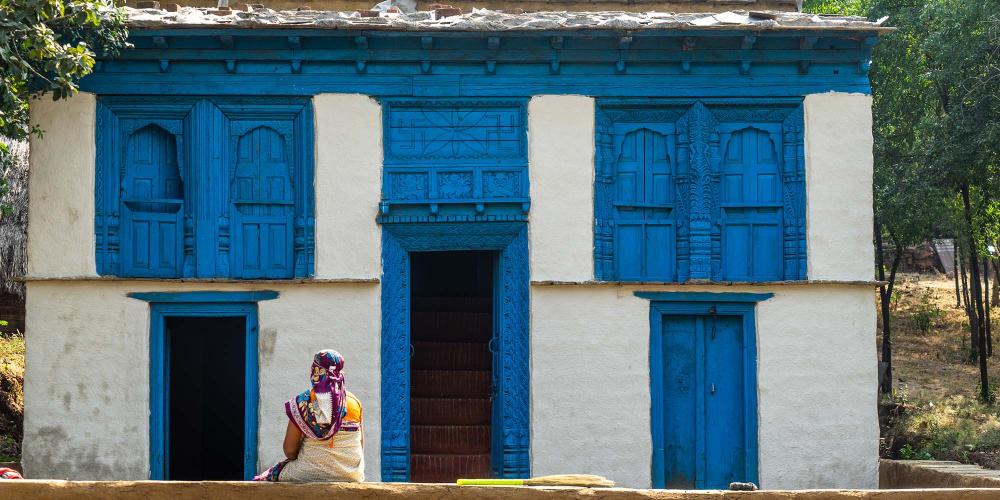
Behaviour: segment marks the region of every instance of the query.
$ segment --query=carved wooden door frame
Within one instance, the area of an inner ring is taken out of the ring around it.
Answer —
[[[410,441],[409,430],[410,408],[410,251],[494,250],[498,252],[498,267],[494,285],[496,304],[494,311],[494,345],[499,347],[500,373],[494,373],[494,380],[498,381],[493,403],[501,408],[497,413],[499,424],[492,428],[494,446],[499,443],[502,449],[492,454],[503,463],[492,463],[492,468],[499,477],[528,477],[530,473],[529,438],[529,407],[530,395],[529,372],[529,276],[527,224],[523,222],[464,222],[460,223],[424,223],[384,224],[382,232],[382,284],[381,397],[381,480],[389,482],[409,481],[410,475]]]

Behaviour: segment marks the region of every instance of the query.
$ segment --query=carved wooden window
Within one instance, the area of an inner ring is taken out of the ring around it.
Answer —
[[[400,222],[446,220],[525,220],[529,206],[528,190],[525,104],[523,100],[387,100],[384,104],[385,117],[384,129],[385,161],[380,222]]]
[[[171,134],[156,125],[148,125],[133,133],[128,137],[123,164],[124,174],[121,185],[122,240],[127,251],[122,254],[122,275],[133,276],[169,277],[179,274],[183,259],[183,236],[184,196],[177,155],[177,139]]]
[[[158,99],[103,98],[98,107],[98,148],[96,190],[96,224],[98,272],[105,275],[174,278],[184,277],[256,279],[308,277],[313,269],[313,192],[303,186],[312,186],[312,121],[307,99]]]
[[[625,103],[608,105],[599,109],[597,139],[598,167],[595,190],[595,273],[598,279],[632,281],[766,281],[806,279],[804,167],[802,144],[802,113],[800,104],[781,102],[770,105],[729,101],[705,103],[637,105]]]
[[[672,281],[675,277],[675,231],[673,217],[674,186],[673,141],[672,126],[666,131],[653,125],[626,132],[619,141],[615,170],[613,215],[616,262],[615,266],[618,276],[624,280],[649,280]]]

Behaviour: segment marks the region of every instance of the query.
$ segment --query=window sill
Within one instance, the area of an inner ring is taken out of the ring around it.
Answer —
[[[718,288],[725,287],[750,286],[755,287],[829,285],[856,286],[877,287],[882,286],[887,283],[881,281],[823,280],[799,280],[744,282],[720,281],[698,281],[676,282],[650,281],[600,281],[596,280],[574,281],[540,280],[531,282],[531,286],[652,286],[699,287],[714,287]]]
[[[121,282],[154,282],[177,283],[223,283],[246,284],[310,284],[343,283],[377,284],[381,281],[377,278],[303,278],[281,279],[243,279],[221,278],[172,278],[138,277],[98,276],[72,276],[56,277],[24,276],[16,280],[23,282],[41,282],[62,281],[85,282],[91,281],[96,282],[104,281]]]

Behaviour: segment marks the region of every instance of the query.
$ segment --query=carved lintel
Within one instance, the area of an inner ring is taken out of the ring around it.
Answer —
[[[487,38],[487,48],[490,50],[498,50],[500,46],[500,37],[492,36]]]
[[[232,49],[234,45],[234,40],[232,35],[220,35],[219,40],[220,44],[223,49]]]
[[[170,64],[170,60],[168,59],[160,59],[159,62],[159,68],[161,72],[166,72],[169,70]]]
[[[496,68],[496,61],[494,60],[489,60],[485,62],[486,73],[491,74],[495,74]]]

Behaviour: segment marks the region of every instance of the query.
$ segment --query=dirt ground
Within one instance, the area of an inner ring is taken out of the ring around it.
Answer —
[[[954,281],[944,275],[908,274],[899,278],[893,301],[893,363],[895,389],[904,391],[912,398],[931,400],[960,395],[975,398],[978,393],[979,373],[978,364],[969,361],[970,344],[967,317],[963,309],[957,308]],[[987,360],[990,377],[1000,381],[1000,345],[997,345],[998,354]],[[993,310],[993,325],[1000,329],[1000,316]],[[993,335],[1000,340],[1000,330]],[[877,341],[881,347],[881,332]]]

